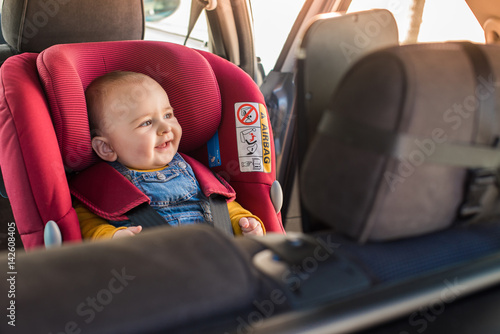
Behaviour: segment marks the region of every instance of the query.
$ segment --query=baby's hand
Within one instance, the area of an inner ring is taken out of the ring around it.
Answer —
[[[117,231],[113,234],[112,238],[118,238],[132,236],[141,232],[142,228],[142,226],[131,226],[126,229],[122,229]]]
[[[261,225],[259,221],[254,218],[250,217],[244,217],[239,220],[239,225],[241,229],[244,236],[247,235],[263,236],[263,230]]]

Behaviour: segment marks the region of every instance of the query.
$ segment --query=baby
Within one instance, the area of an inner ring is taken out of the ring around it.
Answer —
[[[173,225],[200,223],[213,223],[208,200],[202,192],[192,169],[177,151],[182,134],[182,129],[175,116],[167,95],[163,88],[154,80],[148,76],[140,73],[116,71],[109,73],[94,80],[86,90],[86,94],[93,149],[100,158],[108,162],[133,183],[151,199],[151,206],[165,218],[166,223]],[[129,226],[130,222],[109,222],[95,215],[80,203],[75,208],[79,218],[83,237],[88,239],[105,238],[114,238],[135,235],[142,230],[142,226]],[[241,207],[236,201],[227,203],[232,226],[236,235],[262,235],[266,232],[260,219]]]

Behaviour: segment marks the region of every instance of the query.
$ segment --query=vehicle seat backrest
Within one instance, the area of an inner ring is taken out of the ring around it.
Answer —
[[[297,117],[297,144],[294,152],[297,156],[299,171],[320,120],[325,110],[329,107],[331,99],[341,80],[349,69],[360,59],[365,55],[385,47],[398,45],[398,29],[392,13],[384,9],[376,9],[367,11],[342,14],[335,13],[318,15],[313,18],[302,39],[297,59],[296,96],[294,107]],[[307,216],[307,212],[302,212],[302,227],[305,232],[309,232],[326,228],[318,221],[314,224]]]
[[[368,11],[355,12],[342,15],[336,14],[320,14],[313,18],[302,39],[297,64],[297,105],[299,121],[307,126],[300,126],[304,131],[305,138],[302,142],[310,143],[323,112],[328,106],[335,91],[340,81],[350,67],[363,56],[382,48],[399,44],[397,24],[391,12],[384,9],[376,9]],[[300,152],[299,158],[303,157],[304,152]]]
[[[355,64],[342,80],[321,120],[303,166],[300,183],[303,203],[308,213],[327,226],[361,241],[382,241],[424,234],[448,228],[465,216],[458,216],[469,193],[480,209],[486,195],[495,199],[495,178],[466,178],[468,172],[493,169],[493,176],[499,167],[474,150],[487,150],[486,157],[496,157],[498,151],[492,146],[499,140],[498,105],[500,92],[496,87],[500,76],[499,47],[491,45],[478,45],[463,43],[436,43],[390,47],[370,54]],[[483,182],[479,191],[474,182]],[[463,161],[467,157],[476,157],[470,162]]]
[[[218,132],[220,164],[212,169],[226,178],[237,192],[237,201],[262,219],[268,231],[283,232],[280,215],[275,210],[269,195],[275,176],[272,133],[267,133],[269,164],[269,172],[244,172],[239,162],[237,116],[241,104],[255,105],[255,111],[259,111],[259,124],[269,122],[262,95],[253,80],[236,66],[212,54],[169,43],[146,41],[109,42],[56,45],[40,53],[33,65],[33,54],[14,56],[3,65],[1,75],[10,77],[4,88],[3,110],[6,115],[9,131],[1,131],[2,135],[12,134],[11,126],[19,122],[27,123],[13,136],[24,143],[16,143],[3,152],[1,159],[5,174],[16,176],[6,180],[6,185],[25,248],[42,244],[42,231],[46,221],[53,220],[59,225],[65,240],[80,240],[79,226],[72,208],[64,170],[81,171],[98,161],[91,148],[84,92],[89,83],[97,77],[115,70],[135,71],[147,74],[160,83],[167,93],[184,132],[179,150],[209,166],[207,143]],[[25,74],[31,78],[35,99],[34,105],[24,99],[24,89],[13,92],[20,82],[10,82],[17,76],[12,72],[21,65]],[[30,118],[32,114],[38,115],[37,122],[44,131],[39,131],[36,137],[28,138],[28,133],[35,128]],[[21,156],[14,160],[23,167],[8,164],[5,158],[9,154]],[[27,196],[32,197],[33,208],[25,210]],[[11,97],[14,104],[22,105],[23,109],[10,110]],[[42,90],[35,79],[37,71],[41,77]]]
[[[143,0],[109,0],[105,1],[95,0],[78,1],[60,0],[51,0],[47,1],[29,0],[22,1],[14,0],[4,0],[2,10],[2,33],[7,43],[0,46],[0,64],[13,54],[28,52],[40,52],[48,47],[56,44],[121,40],[130,40],[143,39],[144,33]]]

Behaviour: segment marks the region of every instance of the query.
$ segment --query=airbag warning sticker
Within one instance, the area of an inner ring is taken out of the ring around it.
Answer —
[[[265,106],[259,103],[245,102],[245,103],[235,103],[236,130],[240,171],[243,172],[262,172],[271,173],[271,168],[270,131],[267,116],[267,111]]]

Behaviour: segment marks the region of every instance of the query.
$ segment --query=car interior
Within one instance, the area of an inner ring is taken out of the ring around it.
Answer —
[[[350,0],[305,1],[274,67],[266,74],[256,51],[250,0],[192,0],[184,43],[144,40],[149,20],[166,20],[182,1],[123,0],[119,1],[4,0],[1,13],[2,34],[6,44],[0,45],[0,169],[1,262],[7,277],[1,283],[6,315],[0,323],[1,333],[272,333],[500,333],[498,316],[500,292],[499,113],[500,41],[500,5],[488,0],[466,1],[484,31],[485,44],[465,40],[427,43],[401,42],[398,21],[386,7],[349,12]],[[72,201],[76,198],[111,220],[124,216],[147,223],[147,197],[130,187],[129,181],[108,171],[92,151],[84,90],[94,78],[116,70],[140,72],[149,75],[167,91],[184,132],[179,151],[190,156],[189,164],[208,166],[220,182],[235,188],[238,202],[263,219],[267,234],[262,237],[234,237],[203,223],[178,227],[154,226],[133,237],[92,242],[83,241]],[[190,46],[193,28],[204,15],[210,32],[206,50]],[[425,0],[412,0],[413,24],[421,17]],[[257,151],[245,138],[250,130],[257,135]]]

